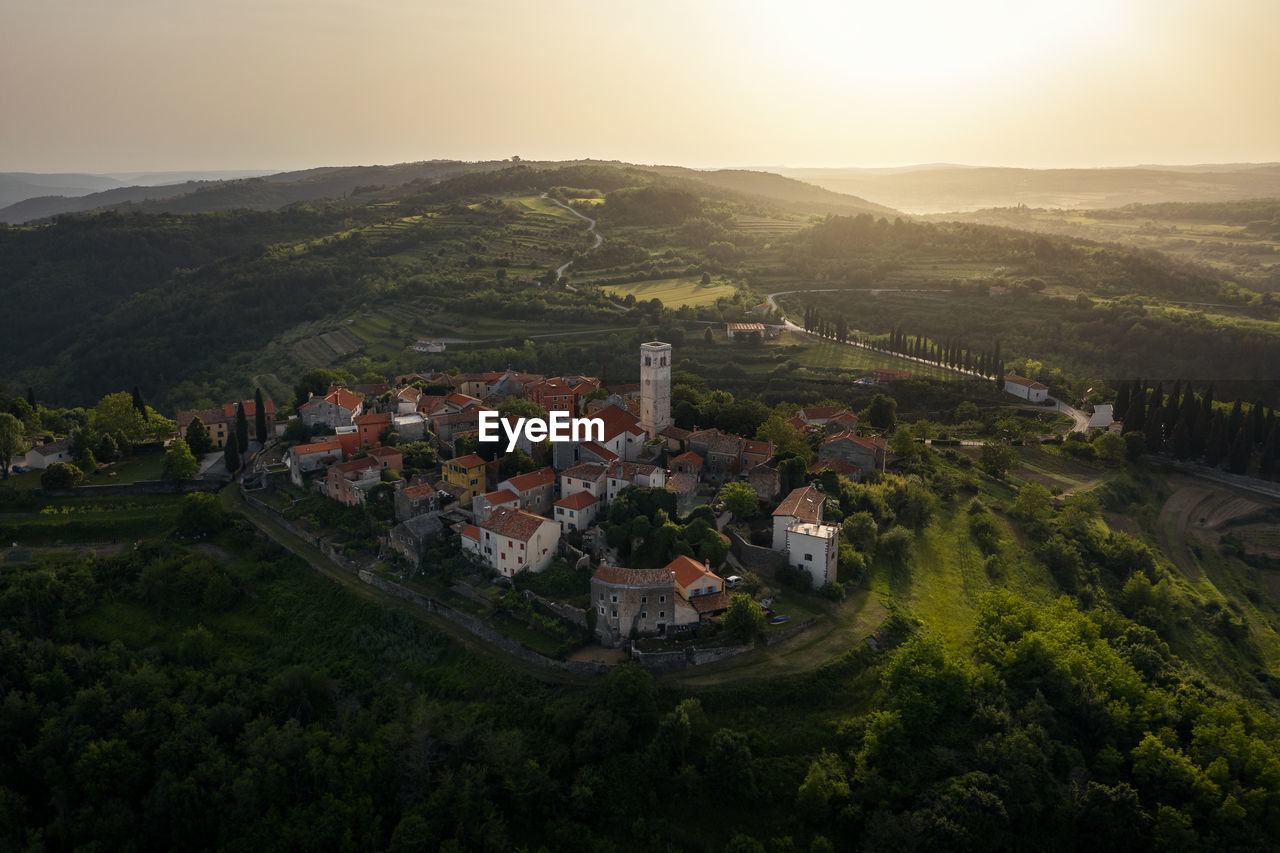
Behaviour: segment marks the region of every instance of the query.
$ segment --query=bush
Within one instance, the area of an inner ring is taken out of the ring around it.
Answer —
[[[41,484],[44,489],[64,489],[73,487],[82,481],[83,475],[79,468],[69,463],[57,462],[49,466],[41,475]]]

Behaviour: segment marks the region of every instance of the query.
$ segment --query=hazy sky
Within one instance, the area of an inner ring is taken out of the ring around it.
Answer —
[[[891,165],[941,161],[991,165],[1074,166],[1280,160],[1280,48],[1280,0],[914,0],[753,2],[749,0],[458,0],[0,0],[0,171],[118,171],[305,167],[446,158],[607,159],[692,165]]]

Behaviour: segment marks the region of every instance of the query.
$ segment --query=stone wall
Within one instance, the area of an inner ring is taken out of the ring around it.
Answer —
[[[763,642],[765,646],[772,646],[785,641],[793,637],[814,625],[819,619],[815,617],[764,637]]]
[[[106,497],[124,495],[152,495],[199,492],[201,491],[218,492],[228,481],[211,478],[199,478],[183,482],[177,490],[171,482],[158,480],[143,481],[127,484],[113,484],[78,486],[67,489],[34,489],[33,494],[43,497]]]
[[[784,553],[753,545],[746,541],[735,531],[729,529],[728,534],[731,544],[731,552],[747,570],[768,569],[776,569],[786,565],[786,557]]]
[[[631,649],[631,657],[644,669],[651,672],[667,672],[716,662],[751,651],[755,647],[751,645],[720,647],[701,649],[690,647],[678,651],[662,652],[643,652],[633,645]]]
[[[606,664],[570,660],[564,661],[552,659],[531,650],[469,614],[464,613],[379,576],[367,570],[360,570],[359,575],[360,580],[378,589],[442,617],[463,628],[480,639],[523,661],[544,668],[580,676],[600,675],[608,672],[613,668]]]
[[[587,629],[587,618],[585,610],[566,604],[547,599],[527,589],[522,594],[537,606],[545,610],[554,616],[584,629]]]

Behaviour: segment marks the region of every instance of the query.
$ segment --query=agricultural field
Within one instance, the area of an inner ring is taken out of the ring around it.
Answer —
[[[695,307],[713,305],[721,298],[733,298],[737,292],[734,286],[726,282],[713,280],[711,284],[703,285],[697,276],[684,277],[637,282],[623,285],[611,285],[607,291],[619,299],[631,294],[639,301],[659,299],[665,307],[675,308],[684,305]]]

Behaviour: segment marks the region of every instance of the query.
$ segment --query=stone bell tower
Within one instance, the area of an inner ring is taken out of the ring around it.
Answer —
[[[669,343],[654,341],[641,344],[641,424],[650,439],[656,438],[659,432],[671,425],[671,373],[672,347]]]

